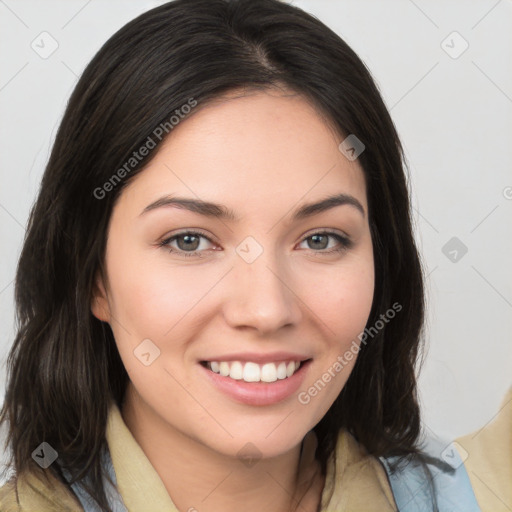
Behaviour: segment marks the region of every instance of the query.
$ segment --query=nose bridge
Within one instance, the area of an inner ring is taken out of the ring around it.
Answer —
[[[244,326],[253,327],[261,331],[272,331],[286,325],[297,323],[301,314],[297,298],[293,292],[293,287],[283,262],[274,252],[266,248],[256,246],[253,241],[249,240],[237,247],[237,254],[234,260],[234,268],[231,277],[231,285],[225,307],[226,320],[233,326]]]

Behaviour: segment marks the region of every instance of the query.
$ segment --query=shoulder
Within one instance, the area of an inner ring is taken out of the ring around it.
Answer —
[[[379,457],[386,471],[398,509],[402,512],[415,512],[419,510],[427,512],[436,510],[440,512],[481,512],[463,462],[456,448],[456,444],[432,437],[428,437],[424,440],[421,454],[405,458],[393,457]]]
[[[13,477],[0,487],[0,512],[44,512],[48,511],[69,512],[83,512],[83,508],[79,503],[74,494],[68,488],[48,472],[45,479],[41,479],[36,474],[28,473],[19,478]]]
[[[19,503],[17,499],[17,494],[14,480],[13,478],[0,487],[0,510],[3,512],[13,512],[21,510]]]
[[[377,458],[369,454],[363,445],[358,442],[347,430],[341,429],[338,434],[335,451],[329,459],[327,464],[325,484],[322,499],[322,511],[347,510],[365,510],[369,511],[390,512],[397,510],[390,485],[387,479],[385,470]]]
[[[477,498],[483,510],[502,511],[512,511],[512,386],[506,394],[497,412],[491,421],[476,431],[457,439],[455,443],[466,468]]]

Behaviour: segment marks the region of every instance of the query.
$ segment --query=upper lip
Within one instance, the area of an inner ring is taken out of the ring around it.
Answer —
[[[304,361],[312,358],[307,355],[281,351],[279,352],[265,354],[248,352],[240,353],[236,353],[214,356],[203,359],[200,361],[239,361],[243,362],[268,363],[279,361]]]

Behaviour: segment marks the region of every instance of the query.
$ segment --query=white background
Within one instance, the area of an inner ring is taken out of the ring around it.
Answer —
[[[417,241],[428,271],[428,355],[419,379],[425,426],[439,435],[450,439],[481,427],[493,418],[507,388],[512,384],[512,88],[512,2],[508,0],[455,1],[411,0],[376,1],[336,0],[296,0],[291,3],[312,13],[338,33],[356,52],[372,72],[404,143],[411,172],[411,189]],[[61,115],[79,74],[103,43],[119,28],[140,13],[163,2],[153,1],[76,0],[56,1],[0,0],[0,403],[5,390],[5,357],[14,337],[13,280],[27,220]],[[31,47],[45,30],[59,43],[56,51],[44,60]],[[441,250],[455,236],[468,248],[468,252],[454,263]],[[470,47],[454,59],[444,49],[455,55],[465,46],[464,39]]]

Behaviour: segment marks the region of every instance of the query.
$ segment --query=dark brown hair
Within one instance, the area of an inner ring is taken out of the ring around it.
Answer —
[[[402,311],[363,346],[347,384],[325,416],[315,427],[319,442],[317,454],[325,472],[327,458],[334,452],[338,431],[344,427],[374,456],[416,454],[420,423],[415,374],[422,335],[424,316],[423,274],[412,231],[405,158],[397,132],[367,67],[339,36],[314,17],[293,6],[276,0],[175,0],[147,12],[125,25],[106,42],[81,75],[64,113],[29,221],[16,276],[17,335],[8,358],[8,380],[0,424],[7,423],[12,465],[19,475],[26,470],[41,471],[30,454],[44,440],[59,452],[58,463],[80,479],[90,474],[90,492],[104,510],[109,510],[101,480],[100,453],[106,444],[105,429],[110,399],[120,404],[129,378],[118,353],[110,326],[92,316],[91,307],[95,273],[103,269],[108,224],[114,205],[124,185],[144,168],[158,149],[159,144],[119,184],[98,200],[96,193],[164,121],[193,97],[200,106],[232,90],[284,86],[308,99],[343,135],[354,134],[366,147],[358,159],[365,175],[375,267],[375,290],[368,326],[373,326],[394,303],[402,305]],[[59,465],[49,467],[58,477]]]

